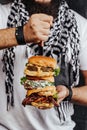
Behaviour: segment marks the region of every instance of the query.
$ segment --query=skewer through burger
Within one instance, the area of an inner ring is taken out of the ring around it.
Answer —
[[[23,101],[22,103],[24,106],[29,105],[35,106],[35,107],[44,109],[51,108],[56,105],[57,105],[58,93],[57,95],[56,87],[54,85],[54,80],[55,70],[57,70],[57,71],[55,72],[59,72],[59,68],[57,69],[56,68],[57,65],[56,60],[50,57],[42,56],[33,56],[29,58],[24,71],[25,77],[24,76],[21,80],[21,84],[25,86],[23,87],[27,90],[26,97]]]

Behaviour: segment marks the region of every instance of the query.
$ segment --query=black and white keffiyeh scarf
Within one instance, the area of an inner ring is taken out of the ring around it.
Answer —
[[[74,81],[72,86],[76,86],[78,84],[79,78],[79,61],[78,57],[79,53],[79,34],[78,32],[76,20],[74,14],[69,8],[66,2],[67,1],[62,0],[59,8],[57,17],[54,21],[53,27],[51,29],[51,33],[48,39],[49,40],[44,43],[43,51],[43,55],[50,56],[56,58],[59,63],[61,53],[65,57],[64,59],[66,63],[68,62],[67,58],[69,49],[70,49],[71,57],[70,63],[72,67],[72,71],[74,76]],[[11,106],[14,106],[14,98],[13,94],[14,90],[13,88],[14,74],[14,67],[15,55],[15,51],[16,47],[12,47],[12,48],[5,49],[3,57],[4,69],[4,70],[6,74],[6,78],[5,82],[7,98],[7,108],[8,110],[8,105],[11,104]],[[10,15],[9,14],[7,26],[9,27],[13,27],[22,25],[26,23],[29,18],[29,14],[25,9],[25,7],[21,0],[15,0],[14,3],[12,3]],[[38,49],[38,45],[32,43],[25,46],[32,48],[31,49],[31,53],[34,55],[38,55],[39,53]]]

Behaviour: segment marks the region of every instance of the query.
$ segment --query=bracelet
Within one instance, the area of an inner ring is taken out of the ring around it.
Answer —
[[[69,89],[68,87],[69,93],[69,95],[63,100],[66,101],[71,101],[73,93],[72,90],[71,86]]]
[[[23,30],[23,26],[18,26],[20,27],[16,27],[15,32],[15,34],[18,45],[25,45],[26,43],[24,37]]]

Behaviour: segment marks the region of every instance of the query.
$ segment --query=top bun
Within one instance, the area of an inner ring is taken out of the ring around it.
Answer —
[[[33,56],[28,59],[29,64],[32,64],[46,67],[52,67],[54,70],[56,67],[56,65],[57,63],[55,59],[50,57],[44,56]]]

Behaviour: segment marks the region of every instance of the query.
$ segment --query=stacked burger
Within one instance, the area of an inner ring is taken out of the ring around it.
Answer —
[[[22,103],[24,106],[29,105],[35,106],[36,107],[42,109],[52,108],[53,106],[57,105],[58,93],[57,94],[56,88],[54,84],[54,78],[55,70],[59,71],[59,69],[56,69],[57,64],[55,59],[50,57],[42,56],[33,56],[29,58],[24,71],[25,77],[21,78],[21,84],[25,86],[24,87],[27,91],[26,96]]]

